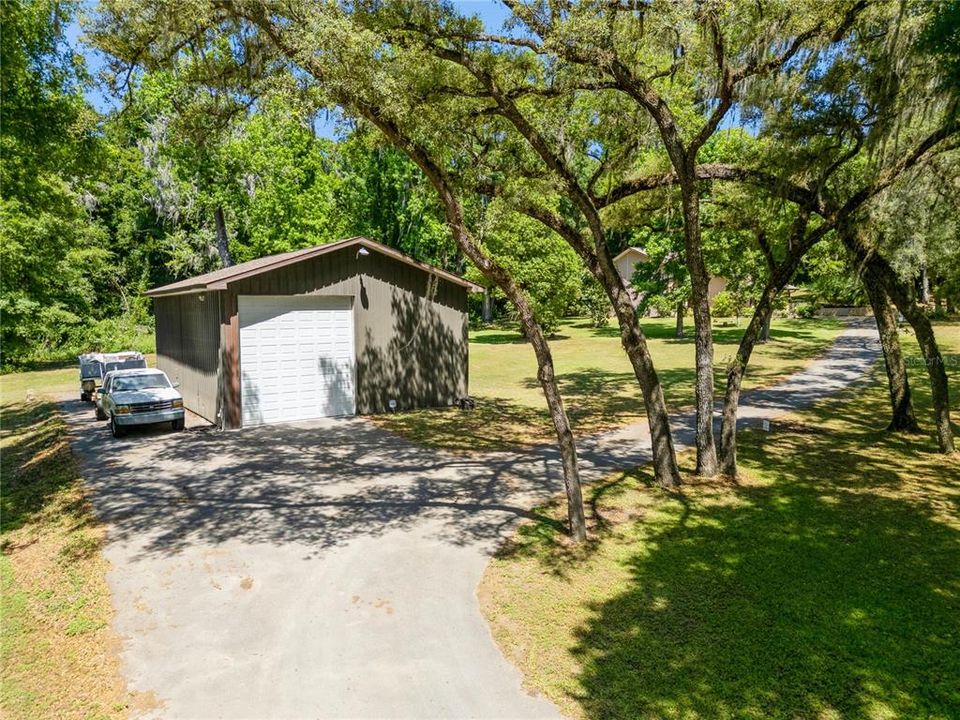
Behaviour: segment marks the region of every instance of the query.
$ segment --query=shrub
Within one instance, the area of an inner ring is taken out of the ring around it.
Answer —
[[[818,307],[815,303],[805,303],[797,306],[795,309],[795,313],[797,317],[807,319],[814,317],[817,313]]]
[[[726,291],[721,291],[713,298],[712,307],[712,313],[714,317],[726,318],[734,316],[738,314],[738,309],[736,301],[732,294]]]
[[[655,295],[646,302],[647,307],[654,308],[660,317],[668,317],[675,316],[676,312],[677,302],[671,298],[663,295]]]
[[[585,276],[580,302],[580,311],[589,318],[592,327],[603,327],[608,324],[612,308],[608,296],[599,283],[592,278]]]
[[[3,371],[12,370],[52,362],[72,362],[81,353],[96,351],[109,352],[123,350],[134,350],[146,353],[155,352],[155,339],[153,331],[153,319],[149,317],[135,317],[131,314],[112,318],[79,322],[59,330],[49,330],[36,338],[16,355],[3,354]]]

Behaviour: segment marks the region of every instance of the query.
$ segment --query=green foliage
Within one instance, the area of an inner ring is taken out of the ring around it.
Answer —
[[[0,362],[3,366],[53,353],[70,334],[76,334],[89,318],[98,315],[96,299],[111,257],[103,230],[93,222],[88,209],[92,177],[99,165],[101,144],[96,135],[95,116],[83,99],[79,88],[85,77],[82,60],[64,45],[63,28],[77,8],[71,3],[37,0],[33,2],[8,2],[0,4],[3,30],[0,46],[3,102],[0,121],[0,147],[3,157],[0,174],[3,195],[0,208],[0,309],[4,319],[0,331]]]
[[[727,318],[741,315],[741,308],[734,294],[726,290],[723,290],[715,295],[712,301],[712,316],[720,318]]]
[[[679,303],[675,303],[670,298],[661,295],[651,297],[649,303],[649,307],[656,311],[657,316],[662,317],[668,317],[675,316]]]
[[[960,90],[960,0],[942,0],[933,4],[934,14],[923,31],[920,42],[920,48],[935,57],[939,66],[942,86],[954,94]]]
[[[925,274],[934,303],[956,306],[960,301],[960,152],[943,153],[937,160],[915,173],[911,177],[877,199],[863,225],[879,251],[890,260],[892,266],[907,283]]]
[[[855,268],[851,267],[847,254],[836,239],[817,246],[808,255],[805,261],[802,276],[806,281],[807,288],[812,292],[816,302],[825,305],[858,305],[866,302],[863,288]]]
[[[299,108],[283,95],[264,97],[259,111],[238,128],[227,148],[238,170],[227,184],[234,193],[226,207],[232,220],[231,251],[236,262],[315,245],[341,238],[341,216],[336,205],[335,194],[340,182],[332,167],[336,159],[336,148],[333,142],[317,138],[309,124],[309,110]]]
[[[345,236],[362,235],[396,248],[416,258],[453,270],[459,270],[459,253],[447,228],[434,191],[418,169],[406,155],[362,127],[339,144],[337,161],[340,180],[336,193],[337,210],[343,221],[341,232]]]
[[[814,317],[817,313],[818,307],[815,303],[805,303],[798,305],[795,309],[795,313],[798,318],[807,319]]]
[[[582,313],[588,317],[593,328],[603,328],[609,324],[612,308],[609,298],[595,278],[584,272],[583,283],[580,300],[580,306]]]
[[[504,202],[495,199],[484,209],[482,220],[484,246],[488,253],[507,270],[529,297],[537,320],[548,334],[555,331],[561,319],[576,305],[582,291],[580,262],[574,252],[561,238],[533,220],[510,210]],[[471,268],[466,276],[483,285],[486,281],[476,269]],[[494,295],[503,297],[498,289]]]

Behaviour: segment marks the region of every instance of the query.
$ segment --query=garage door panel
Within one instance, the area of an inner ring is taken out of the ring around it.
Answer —
[[[355,413],[353,323],[352,298],[312,296],[241,296],[239,300],[243,420],[244,426]]]

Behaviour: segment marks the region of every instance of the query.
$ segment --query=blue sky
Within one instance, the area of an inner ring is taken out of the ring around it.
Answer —
[[[501,0],[453,0],[453,4],[464,14],[478,16],[489,31],[494,32],[502,29],[504,23],[511,14]],[[105,56],[81,42],[82,30],[78,22],[73,22],[66,30],[67,42],[85,56],[89,72],[95,77],[107,66]],[[105,87],[98,85],[88,89],[85,95],[97,110],[104,113],[117,108],[120,101],[108,94]],[[336,116],[332,113],[322,113],[315,124],[317,133],[325,137],[334,137],[336,133]],[[90,10],[95,8],[96,3],[87,1],[82,3],[85,8]]]

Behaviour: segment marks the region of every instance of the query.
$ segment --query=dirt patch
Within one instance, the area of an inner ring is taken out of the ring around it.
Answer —
[[[145,692],[133,692],[129,694],[129,706],[130,715],[135,717],[147,712],[164,708],[166,703],[161,699],[157,697],[153,691]]]

